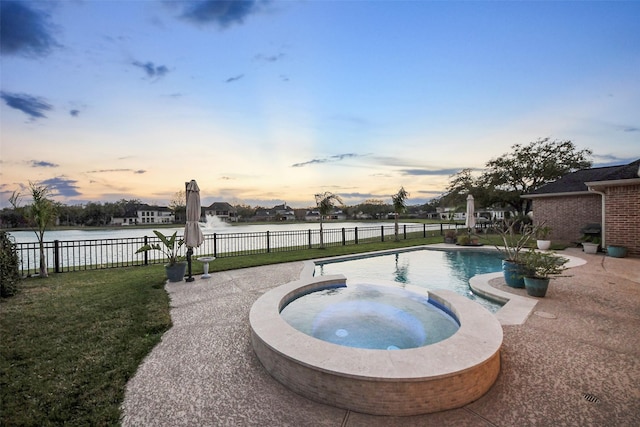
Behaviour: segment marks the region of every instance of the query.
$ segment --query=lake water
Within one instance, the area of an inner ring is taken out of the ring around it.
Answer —
[[[53,241],[57,240],[64,241],[93,240],[119,238],[137,238],[146,236],[154,237],[153,228],[130,228],[126,226],[110,228],[86,228],[67,230],[53,230],[45,231],[44,241]],[[206,224],[201,222],[202,234],[227,233],[247,233],[273,231],[319,230],[319,223],[309,222],[301,222],[276,224],[272,223],[239,223],[235,225],[231,225],[216,219],[209,219]],[[393,222],[324,222],[322,227],[326,230],[331,229],[371,227],[379,227],[383,225],[387,227],[393,226]],[[36,235],[33,231],[10,231],[9,234],[15,238],[16,243],[34,243],[38,241]],[[184,225],[173,228],[158,228],[164,235],[170,235],[177,231],[180,236],[184,231]],[[437,223],[426,227],[435,227],[440,228]]]

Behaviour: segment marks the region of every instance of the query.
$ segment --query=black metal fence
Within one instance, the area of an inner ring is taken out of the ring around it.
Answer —
[[[159,251],[136,253],[137,249],[146,244],[161,243],[155,235],[132,238],[114,238],[110,239],[55,241],[44,242],[44,250],[48,270],[56,273],[81,270],[102,269],[163,263],[167,261]],[[227,257],[300,250],[317,248],[321,246],[319,229],[304,230],[206,234],[202,245],[194,250],[194,259],[205,256]],[[326,247],[352,245],[394,239],[396,226],[392,225],[346,228],[324,228],[322,236],[322,244]],[[399,238],[404,240],[430,237],[443,234],[445,229],[456,229],[461,226],[457,224],[404,224],[399,226]],[[38,272],[40,252],[38,243],[16,243],[19,258],[21,275],[28,276]],[[182,247],[179,255],[185,255],[186,248]]]

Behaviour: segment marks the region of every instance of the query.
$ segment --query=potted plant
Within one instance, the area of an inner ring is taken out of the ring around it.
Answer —
[[[523,277],[525,268],[520,258],[522,249],[525,248],[535,233],[536,228],[524,223],[522,219],[505,219],[500,226],[494,228],[502,240],[503,246],[495,246],[503,255],[502,267],[506,284],[511,287],[518,288],[524,288],[524,282]]]
[[[153,230],[154,234],[157,236],[161,243],[152,243],[146,244],[139,248],[136,253],[146,252],[152,250],[160,251],[168,261],[168,264],[164,265],[169,282],[178,282],[182,281],[185,275],[187,264],[185,261],[180,261],[179,251],[184,242],[182,239],[178,239],[176,230],[169,238],[157,230]]]
[[[548,240],[548,236],[549,236],[552,230],[549,226],[542,225],[536,228],[536,242],[538,249],[543,250],[548,250],[551,246],[551,240]]]
[[[444,234],[444,243],[455,244],[457,241],[457,231],[454,229],[447,229]]]
[[[589,235],[584,235],[582,239],[583,252],[590,254],[596,254],[599,248],[601,239],[597,236]]]
[[[528,295],[538,297],[545,297],[551,277],[557,277],[566,269],[565,265],[569,260],[550,252],[543,252],[532,249],[523,254],[522,260],[525,266],[524,281],[526,290]]]
[[[607,245],[607,255],[612,257],[621,258],[626,257],[627,253],[627,249],[625,246],[612,244],[611,245]]]
[[[480,245],[478,236],[477,236],[473,234],[461,234],[457,239],[457,245],[464,246],[482,246]]]

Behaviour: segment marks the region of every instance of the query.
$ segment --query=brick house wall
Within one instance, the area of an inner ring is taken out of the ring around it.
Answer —
[[[538,197],[533,200],[533,216],[535,224],[545,223],[552,228],[550,239],[558,241],[571,242],[577,242],[581,236],[580,229],[590,223],[601,223],[601,196],[597,194],[583,194],[543,197]],[[611,186],[602,189],[605,194],[605,243],[627,246],[629,255],[640,256],[640,184]]]
[[[533,216],[535,225],[543,222],[553,229],[549,238],[552,240],[568,242],[577,242],[582,235],[580,231],[585,225],[592,223],[596,223],[600,224],[602,220],[601,209],[601,196],[597,194],[579,194],[581,195],[567,196],[538,197],[533,200]]]
[[[630,255],[636,256],[640,255],[640,185],[634,185],[607,187],[604,191],[606,195],[605,220],[606,240],[606,244],[613,244],[626,246]]]

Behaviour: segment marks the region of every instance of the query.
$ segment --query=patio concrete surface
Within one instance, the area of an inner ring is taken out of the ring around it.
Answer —
[[[263,368],[251,348],[248,315],[253,302],[269,289],[299,278],[304,264],[299,262],[213,273],[209,279],[198,278],[194,283],[168,283],[166,288],[170,295],[173,326],[143,362],[127,386],[123,409],[122,425],[127,426],[368,426],[640,426],[640,258],[609,258],[601,254],[590,255],[574,248],[565,252],[588,262],[567,272],[571,275],[553,280],[546,297],[539,299],[530,316],[523,325],[503,325],[504,338],[501,356],[501,372],[494,386],[481,398],[461,408],[433,414],[408,417],[387,417],[362,414],[317,403],[293,393],[272,378]],[[526,297],[525,290],[508,288],[500,277],[491,281],[491,286]]]

